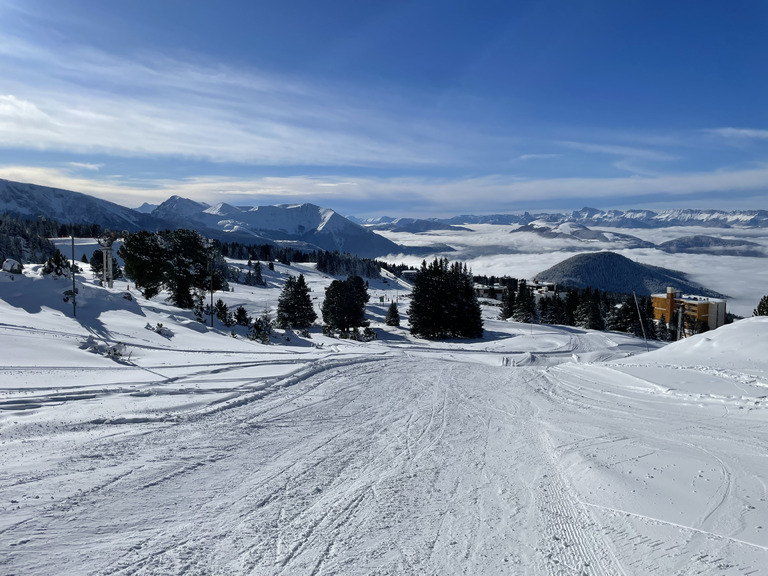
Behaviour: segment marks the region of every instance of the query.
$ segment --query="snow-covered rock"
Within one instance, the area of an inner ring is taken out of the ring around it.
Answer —
[[[9,273],[14,274],[21,274],[23,270],[23,267],[21,263],[13,259],[8,258],[3,262],[2,266],[2,270]]]

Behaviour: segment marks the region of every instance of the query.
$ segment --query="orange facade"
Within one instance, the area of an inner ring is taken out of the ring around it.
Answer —
[[[710,329],[715,329],[725,323],[725,300],[698,296],[683,295],[672,288],[668,288],[666,294],[652,294],[652,301],[655,319],[659,321],[663,317],[668,324],[675,324],[679,310],[683,310],[684,315],[692,320],[706,322]]]

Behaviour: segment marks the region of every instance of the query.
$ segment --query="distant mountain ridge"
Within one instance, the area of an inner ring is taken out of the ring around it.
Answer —
[[[157,230],[168,228],[192,228],[209,237],[249,244],[267,243],[293,247],[302,250],[322,250],[348,252],[364,257],[379,257],[394,253],[404,253],[410,251],[368,229],[352,222],[330,209],[309,204],[245,207],[237,207],[224,203],[213,206],[177,196],[173,196],[147,213],[73,191],[0,179],[0,212],[31,219],[41,216],[66,224],[74,223],[95,224],[118,231]],[[142,210],[148,210],[152,206],[144,205]]]
[[[715,255],[758,257],[764,257],[768,255],[767,250],[757,243],[742,239],[736,240],[720,238],[704,235],[695,235],[678,238],[658,244],[657,248],[666,252],[696,254],[707,253]]]
[[[403,247],[375,231],[386,231],[420,234],[443,230],[471,232],[466,226],[486,224],[510,226],[509,234],[529,234],[559,241],[556,248],[572,251],[653,248],[673,253],[687,253],[767,257],[766,248],[744,240],[734,240],[698,235],[656,244],[629,234],[616,232],[615,228],[656,228],[694,225],[724,228],[768,228],[768,210],[668,210],[657,212],[647,210],[605,211],[588,207],[568,213],[502,214],[480,216],[466,215],[440,219],[393,218],[385,216],[366,220],[348,219],[329,209],[310,204],[267,206],[236,206],[224,203],[213,206],[174,195],[158,206],[146,204],[134,210],[78,192],[0,179],[0,212],[32,219],[42,216],[65,224],[72,223],[96,224],[119,231],[156,230],[167,228],[193,228],[205,235],[225,241],[278,244],[304,250],[336,250],[364,257],[384,257],[391,254],[409,254],[428,255],[451,252],[454,248],[444,243]],[[614,228],[614,230],[599,230],[590,227]]]
[[[83,223],[91,224],[96,223],[103,227],[118,230],[136,231],[141,229],[156,230],[164,225],[154,217],[119,205],[115,203],[99,199],[82,193],[61,189],[0,179],[0,212],[31,219],[42,217],[64,224]]]
[[[302,249],[318,249],[353,253],[363,257],[374,257],[404,251],[401,246],[343,217],[331,209],[308,203],[291,205],[259,206],[234,206],[225,202],[213,206],[174,196],[155,208],[151,215],[179,224],[192,222],[198,227],[227,233],[256,242],[271,241]]]
[[[670,253],[708,254],[722,256],[768,257],[768,249],[754,242],[743,239],[731,239],[702,234],[687,236],[657,244],[633,235],[616,231],[615,227],[648,229],[697,224],[725,229],[732,228],[755,228],[763,225],[763,211],[740,211],[729,213],[718,211],[668,211],[661,214],[646,210],[635,210],[623,212],[611,211],[605,212],[592,208],[585,208],[571,213],[531,214],[527,212],[519,215],[459,216],[447,219],[419,219],[382,217],[358,221],[373,230],[422,234],[440,230],[471,231],[469,226],[492,225],[508,227],[508,234],[519,235],[530,234],[546,239],[556,239],[572,243],[568,245],[560,245],[557,249],[569,251],[598,251],[622,249],[655,248]],[[594,222],[591,229],[584,222]],[[680,224],[684,220],[689,224]]]
[[[715,292],[689,280],[683,272],[637,263],[619,254],[611,252],[598,252],[594,253],[576,255],[536,275],[537,280],[555,283],[560,286],[579,288],[591,287],[604,291],[623,293],[635,292],[640,295],[648,295],[654,293],[665,293],[668,286],[685,293],[713,297],[725,297],[722,294]]]
[[[649,210],[636,209],[603,211],[595,208],[585,207],[580,210],[569,212],[506,214],[474,215],[463,215],[447,218],[429,218],[424,220],[453,226],[485,224],[502,225],[527,225],[537,221],[542,221],[557,224],[572,222],[590,226],[603,226],[617,228],[651,228],[677,226],[740,227],[757,228],[768,228],[768,210],[740,210],[728,211],[718,210],[672,209],[657,212]],[[384,216],[375,219],[361,220],[360,223],[370,226],[378,226],[390,224],[398,219]]]
[[[615,227],[660,227],[700,225],[722,227],[748,227],[763,228],[768,227],[768,210],[737,210],[733,211],[682,209],[673,209],[656,212],[648,210],[614,210],[604,211],[595,209],[585,208],[571,213],[571,218],[586,225],[599,225]]]
[[[457,225],[449,224],[433,219],[418,219],[402,217],[394,219],[390,218],[386,218],[379,221],[365,221],[364,224],[367,228],[374,230],[384,230],[396,232],[419,233],[440,230],[457,230],[468,231],[469,229]]]

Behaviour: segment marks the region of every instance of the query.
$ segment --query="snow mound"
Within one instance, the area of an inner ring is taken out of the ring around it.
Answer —
[[[643,356],[644,360],[667,365],[703,365],[725,369],[755,369],[768,372],[768,357],[765,353],[768,340],[768,317],[754,317],[741,320],[714,330],[690,337]]]

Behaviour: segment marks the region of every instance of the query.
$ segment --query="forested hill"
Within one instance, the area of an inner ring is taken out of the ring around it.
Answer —
[[[536,278],[542,281],[552,282],[560,286],[583,288],[589,287],[609,292],[624,293],[635,292],[642,295],[666,292],[666,288],[672,286],[681,292],[721,298],[723,295],[708,289],[688,279],[687,275],[678,271],[637,263],[619,254],[611,252],[599,252],[576,255],[538,274]]]
[[[7,258],[16,260],[20,262],[31,261],[44,261],[54,254],[55,247],[47,238],[59,235],[57,222],[38,220],[27,220],[11,216],[7,214],[0,214],[0,265]]]

